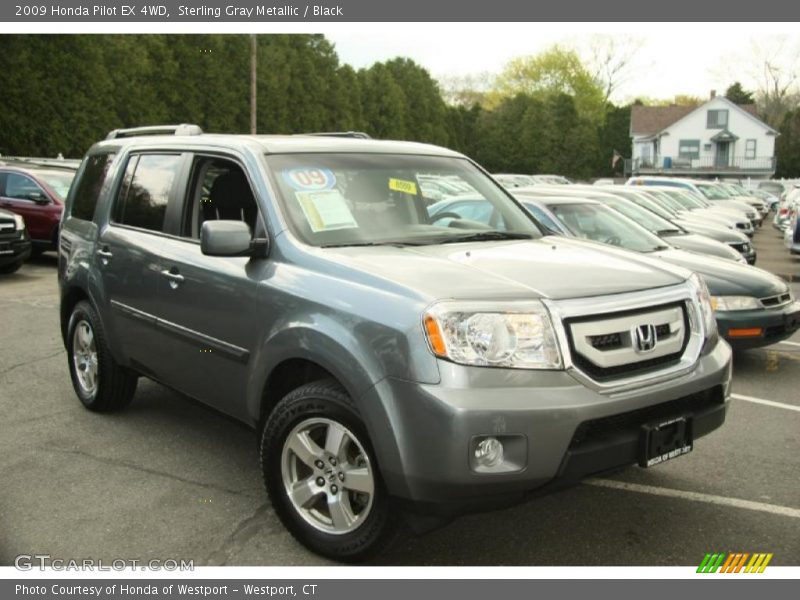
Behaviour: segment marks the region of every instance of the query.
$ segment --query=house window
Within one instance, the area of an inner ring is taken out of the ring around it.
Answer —
[[[728,125],[728,109],[721,109],[719,110],[709,110],[707,113],[707,128],[722,129],[726,128]]]
[[[680,140],[679,147],[679,157],[685,159],[698,159],[700,154],[700,140]]]
[[[755,159],[756,157],[757,139],[747,139],[745,147],[745,159]]]

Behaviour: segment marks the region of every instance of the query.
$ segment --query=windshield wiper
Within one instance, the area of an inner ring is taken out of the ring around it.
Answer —
[[[379,246],[393,246],[397,247],[408,246],[420,246],[429,244],[431,242],[419,242],[403,240],[389,240],[385,241],[376,241],[354,242],[339,243],[322,245],[322,248],[360,247]]]
[[[441,241],[440,244],[482,241],[507,240],[532,239],[532,234],[497,231],[482,231],[479,232],[450,237]]]
[[[656,235],[660,236],[664,235],[665,236],[674,235],[683,233],[682,230],[678,229],[665,229],[661,230],[657,230]]]

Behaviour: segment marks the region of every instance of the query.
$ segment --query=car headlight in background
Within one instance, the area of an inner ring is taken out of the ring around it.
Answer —
[[[437,356],[463,365],[531,369],[562,369],[562,362],[550,316],[544,306],[538,302],[527,301],[518,303],[511,303],[501,308],[495,303],[443,302],[436,304],[424,315],[423,324],[430,349]]]
[[[697,273],[693,273],[688,280],[695,291],[695,295],[700,309],[700,315],[707,337],[714,333],[717,327],[710,295],[705,282]]]
[[[715,296],[711,298],[712,308],[716,311],[726,311],[749,310],[762,308],[760,302],[755,297],[741,296]]]
[[[21,215],[15,214],[14,213],[14,218],[16,229],[19,231],[23,231],[25,228],[25,223],[24,219]]]

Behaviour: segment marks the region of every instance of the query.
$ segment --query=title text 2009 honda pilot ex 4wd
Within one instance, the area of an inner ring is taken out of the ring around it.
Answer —
[[[723,424],[729,397],[732,352],[718,337],[707,291],[698,276],[662,261],[581,241],[543,235],[524,209],[477,165],[456,152],[428,145],[334,136],[240,136],[203,134],[196,125],[118,130],[89,150],[67,200],[60,247],[61,322],[74,389],[86,408],[99,411],[119,410],[131,401],[140,375],[159,381],[255,427],[259,431],[261,465],[267,491],[278,516],[298,540],[320,554],[349,562],[362,559],[385,544],[403,512],[416,522],[509,503],[626,465],[651,466],[691,451],[695,440]],[[491,226],[464,219],[430,219],[420,184],[427,176],[459,180],[491,204],[498,218]]]

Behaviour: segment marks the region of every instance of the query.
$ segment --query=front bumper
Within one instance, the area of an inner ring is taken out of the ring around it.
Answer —
[[[720,335],[727,340],[734,350],[740,350],[759,347],[776,343],[789,337],[800,328],[800,302],[796,301],[777,308],[740,311],[720,311],[716,313],[716,318]],[[749,335],[736,335],[730,330],[749,330],[755,330]]]
[[[666,381],[619,392],[599,391],[582,384],[567,371],[533,371],[467,367],[440,361],[442,381],[438,386],[384,378],[358,402],[369,425],[382,475],[391,494],[430,514],[451,514],[509,505],[523,500],[526,496],[575,483],[585,477],[637,463],[640,427],[653,420],[687,413],[693,415],[695,438],[704,435],[723,424],[726,411],[731,373],[731,351],[727,343],[715,339],[710,350],[701,356],[691,371]],[[489,435],[505,441],[518,469],[507,472],[478,472],[472,461],[477,438]],[[594,434],[585,435],[588,427]]]
[[[18,263],[27,260],[31,253],[31,243],[26,233],[21,237],[10,240],[6,239],[0,240],[0,266]]]

